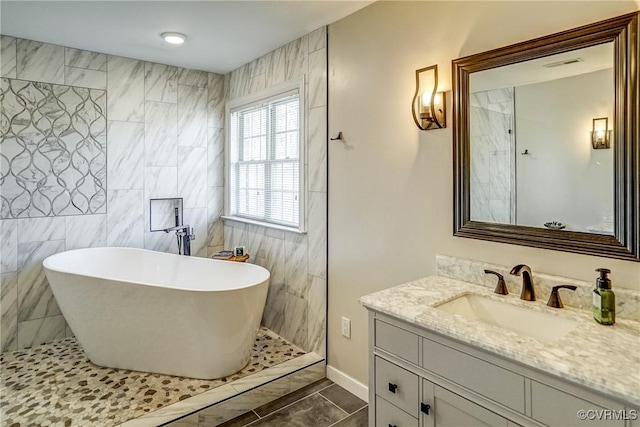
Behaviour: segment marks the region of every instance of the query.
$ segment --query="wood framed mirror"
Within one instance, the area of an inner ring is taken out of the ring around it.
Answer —
[[[454,129],[454,230],[455,236],[636,261],[640,261],[639,106],[640,41],[639,24],[640,11],[509,46],[457,59],[452,62]]]

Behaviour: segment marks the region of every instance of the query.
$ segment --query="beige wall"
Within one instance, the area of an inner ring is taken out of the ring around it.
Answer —
[[[443,130],[420,132],[413,123],[410,106],[414,91],[414,70],[438,63],[441,90],[451,90],[451,59],[499,47],[637,10],[637,2],[572,2],[378,2],[329,26],[329,135],[344,132],[346,142],[329,142],[329,263],[328,364],[366,384],[367,380],[367,333],[366,310],[356,301],[360,296],[435,273],[435,254],[451,255],[510,266],[523,262],[531,266],[534,273],[542,272],[586,280],[595,279],[594,269],[601,266],[611,268],[614,286],[640,289],[640,263],[630,262],[452,237],[452,116],[449,108],[448,127]],[[343,338],[340,333],[340,316],[352,318],[352,339]]]

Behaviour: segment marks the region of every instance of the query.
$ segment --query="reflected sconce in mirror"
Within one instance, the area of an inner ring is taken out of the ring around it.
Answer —
[[[437,92],[438,84],[438,75],[437,64],[429,67],[416,70],[416,90],[413,101],[412,110],[414,121],[420,130],[426,130],[446,128],[445,118],[446,114],[444,92]]]
[[[591,135],[592,145],[593,149],[609,149],[610,147],[611,137],[612,131],[608,129],[608,117],[602,118],[594,118],[593,121]]]

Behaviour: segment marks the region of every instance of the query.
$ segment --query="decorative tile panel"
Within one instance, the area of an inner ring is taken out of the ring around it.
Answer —
[[[1,79],[0,100],[2,107],[0,111],[0,136],[1,144],[0,183],[1,197],[0,218],[36,217],[101,213],[106,212],[106,91],[12,79]]]

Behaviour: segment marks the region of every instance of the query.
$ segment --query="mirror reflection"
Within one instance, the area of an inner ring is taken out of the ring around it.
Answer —
[[[523,225],[613,235],[614,231],[614,142],[609,140],[614,121],[614,47],[612,42],[469,74],[470,154],[470,214],[473,221]]]

